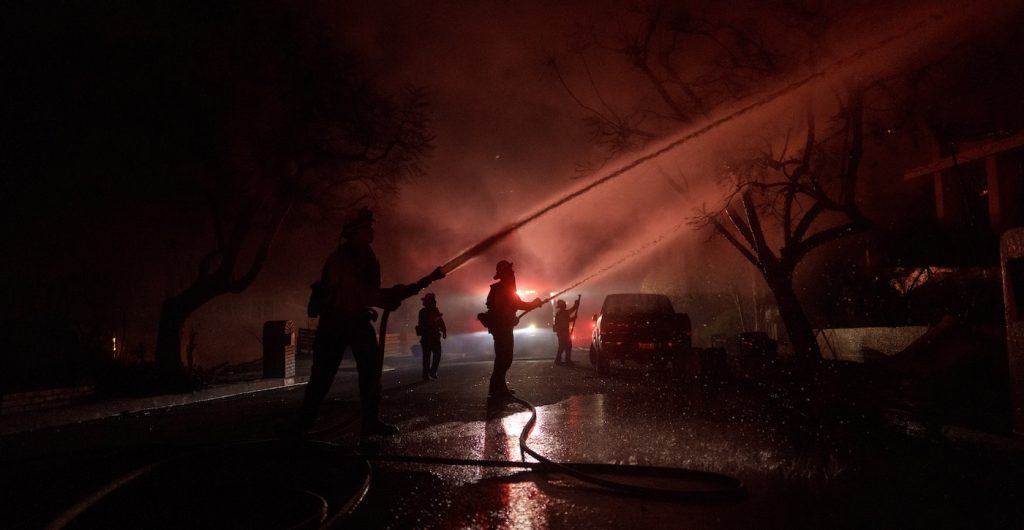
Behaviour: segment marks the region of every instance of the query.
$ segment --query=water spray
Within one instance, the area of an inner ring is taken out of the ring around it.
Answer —
[[[801,78],[763,96],[725,115],[681,136],[657,149],[637,158],[613,171],[539,209],[530,215],[503,228],[453,258],[439,268],[443,275],[449,274],[504,239],[512,233],[557,208],[600,186],[705,134],[721,126],[775,101],[821,78],[834,71],[847,67],[872,53],[876,52],[897,41],[905,38],[946,18],[951,14],[962,12],[962,7],[952,7],[924,18],[909,28],[890,35],[839,59]]]
[[[636,248],[628,254],[575,282],[563,289],[542,300],[543,303],[547,303],[554,299],[596,277],[601,275],[609,271],[627,261],[640,255],[647,249],[658,244],[682,228],[685,222],[678,223],[668,231],[663,233],[656,238]],[[520,319],[535,308],[526,310],[516,317]]]
[[[489,249],[519,229],[551,211],[620,176],[685,144],[690,141],[751,112],[767,105],[835,71],[849,66],[869,55],[941,21],[953,14],[961,14],[963,7],[953,6],[922,19],[907,29],[894,33],[837,60],[803,77],[750,102],[725,115],[683,135],[644,155],[640,156],[602,177],[558,199],[529,215],[503,228],[459,254],[411,286],[404,298],[413,296],[432,282],[444,277]],[[546,302],[639,254],[643,249],[660,241],[664,235],[602,269],[584,278],[544,300]],[[384,342],[389,311],[385,311],[379,328],[380,362],[383,363]],[[531,310],[519,314],[520,318]]]
[[[491,236],[432,272],[415,283],[404,288],[406,292],[405,298],[411,297],[433,282],[446,276],[445,270],[454,270],[472,258],[475,254],[469,251],[481,252],[512,231],[516,225],[522,226],[520,222],[503,231]],[[666,232],[651,240],[611,263],[573,283],[567,287],[542,300],[541,306],[594,278],[641,254],[647,249],[659,243],[682,228],[685,222],[680,222]],[[390,310],[386,310],[382,315],[378,331],[378,367],[383,368],[384,351]],[[535,308],[524,311],[517,316],[517,321]]]
[[[567,194],[524,218],[510,224],[462,252],[409,287],[403,298],[409,298],[433,282],[444,277],[486,251],[519,229],[553,210],[622,175],[683,145],[692,140],[804,87],[812,82],[820,79],[832,72],[849,66],[869,55],[941,21],[953,14],[960,14],[963,7],[953,6],[922,19],[907,29],[891,34],[835,61],[803,77],[750,102],[731,112],[696,129],[686,133],[656,149],[633,160],[577,190]],[[605,267],[587,276],[544,300],[545,303],[634,257],[648,247],[657,243],[666,237],[666,233]],[[385,311],[379,328],[380,362],[383,363],[383,349],[389,311]],[[679,223],[670,233],[679,229],[683,223]],[[522,312],[518,317],[522,317],[533,309]]]
[[[527,468],[543,473],[562,473],[611,490],[639,496],[644,499],[657,498],[689,502],[716,502],[741,500],[745,495],[745,487],[739,479],[716,473],[684,469],[629,465],[554,462],[528,447],[527,440],[537,420],[536,407],[520,398],[511,398],[531,410],[531,417],[521,432],[519,441],[521,452],[538,460],[534,462],[493,461],[398,455],[362,457],[358,455],[344,455],[338,446],[321,442],[306,441],[303,448],[310,453],[316,450],[333,457],[358,459],[365,470],[365,478],[360,487],[348,501],[332,511],[330,520],[326,511],[314,513],[305,523],[327,525],[351,513],[364,497],[369,488],[371,468],[366,460],[429,464]],[[552,203],[531,215],[504,228],[460,254],[401,292],[407,298],[484,252],[516,230],[554,209],[607,182],[725,123],[767,104],[824,76],[828,71],[845,66],[882,47],[963,9],[957,6],[922,21],[901,34],[885,38],[818,71],[679,138]],[[149,465],[132,471],[90,495],[51,522],[49,528],[60,529],[88,519],[89,511],[116,492],[148,475],[168,463],[173,463],[175,468],[195,460],[195,452],[168,461]],[[697,482],[705,485],[708,489],[686,490],[635,485],[634,481],[620,482],[603,479],[594,474],[606,474]],[[681,222],[670,231],[576,282],[547,299],[552,299],[627,261],[682,227]],[[274,439],[245,443],[253,448],[252,454],[262,456],[277,454],[266,449],[275,449],[279,443]],[[227,451],[237,451],[240,443],[207,451],[204,456],[217,459]],[[385,312],[381,324],[382,347],[388,312]],[[255,457],[246,462],[260,462]]]

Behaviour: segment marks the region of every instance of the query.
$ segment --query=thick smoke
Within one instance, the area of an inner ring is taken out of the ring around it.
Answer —
[[[395,281],[410,280],[445,262],[483,238],[667,143],[688,137],[685,143],[527,224],[434,288],[452,298],[482,297],[496,261],[509,258],[517,264],[520,283],[543,294],[557,292],[585,278],[594,277],[566,296],[587,292],[593,304],[607,291],[637,291],[651,285],[671,285],[673,290],[716,290],[750,273],[750,265],[737,255],[708,244],[708,234],[685,222],[701,207],[720,208],[725,189],[717,180],[730,150],[757,144],[779,150],[785,138],[801,138],[805,109],[810,104],[819,117],[834,117],[843,83],[862,83],[892,75],[910,63],[925,61],[983,28],[1004,8],[993,4],[964,16],[966,5],[926,4],[894,10],[865,5],[835,11],[850,18],[830,24],[830,33],[815,36],[813,67],[798,69],[784,79],[770,81],[754,96],[715,110],[713,115],[637,152],[630,152],[590,173],[579,173],[577,163],[595,158],[597,152],[579,127],[580,110],[551,75],[542,59],[548,51],[566,49],[573,28],[595,28],[606,9],[574,11],[567,24],[555,9],[482,4],[472,8],[416,7],[407,12],[392,8],[358,13],[350,20],[361,29],[351,40],[372,56],[371,63],[388,64],[395,79],[424,80],[436,99],[437,148],[429,176],[404,188],[387,203],[389,219],[381,225],[381,254],[394,261]],[[586,75],[600,77],[603,86],[622,89],[608,96],[620,101],[630,98],[630,87],[623,65],[601,64]],[[792,33],[773,29],[779,46],[794,46]],[[784,25],[784,21],[765,15],[766,24]],[[761,8],[751,6],[751,17]]]

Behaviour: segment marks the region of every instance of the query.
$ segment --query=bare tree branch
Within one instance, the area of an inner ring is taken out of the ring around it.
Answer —
[[[761,264],[755,255],[734,236],[720,223],[716,220],[712,220],[711,223],[717,231],[719,233],[751,263],[756,267],[760,268]]]
[[[817,233],[802,241],[792,252],[787,255],[788,259],[798,261],[812,250],[835,240],[866,230],[871,225],[862,219],[858,219],[841,225],[835,226]]]
[[[807,231],[813,223],[817,216],[824,211],[824,207],[821,201],[815,201],[810,208],[800,219],[792,235],[790,245],[797,244],[802,240]]]
[[[736,230],[744,239],[751,249],[756,251],[756,243],[753,235],[749,227],[739,211],[730,205],[726,207],[725,212],[728,218]]]
[[[753,248],[761,263],[763,264],[769,261],[773,261],[775,257],[767,245],[758,213],[748,190],[741,195],[742,204],[749,224],[749,230],[753,239]]]
[[[228,287],[228,291],[234,293],[240,293],[250,286],[262,269],[270,252],[272,245],[278,234],[293,205],[289,202],[278,211],[270,222],[270,227],[264,229],[262,238],[258,245],[257,253],[252,260],[248,269],[240,278],[231,281]]]

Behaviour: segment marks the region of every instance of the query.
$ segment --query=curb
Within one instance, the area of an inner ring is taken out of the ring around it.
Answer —
[[[162,395],[142,398],[122,399],[81,404],[65,408],[53,409],[9,415],[0,420],[0,436],[86,422],[115,416],[197,403],[252,393],[304,385],[308,380],[308,376],[296,376],[298,377],[265,379],[209,387],[189,393]]]

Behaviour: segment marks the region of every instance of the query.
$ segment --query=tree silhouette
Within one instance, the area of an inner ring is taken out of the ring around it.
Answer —
[[[6,10],[4,44],[9,53],[11,96],[3,101],[4,174],[4,188],[12,198],[11,216],[22,219],[18,240],[33,266],[19,265],[27,274],[84,282],[95,269],[118,271],[104,290],[122,288],[132,280],[150,283],[160,268],[172,272],[165,281],[155,357],[158,365],[172,372],[182,367],[182,329],[191,314],[215,297],[246,290],[260,274],[282,226],[334,219],[339,211],[377,198],[407,179],[423,175],[421,163],[432,147],[425,92],[417,88],[381,88],[341,46],[314,6],[260,0],[255,2],[116,3],[97,10],[93,4],[18,4]],[[80,287],[67,303],[100,314],[114,295],[95,297]],[[117,241],[134,241],[140,248],[117,248]],[[31,293],[21,288],[22,297],[31,303]],[[134,294],[144,298],[141,285]]]
[[[841,125],[824,139],[817,140],[814,114],[808,110],[804,145],[798,152],[775,155],[769,151],[736,160],[730,165],[729,175],[734,183],[733,190],[720,210],[703,212],[697,219],[698,224],[711,226],[760,272],[772,292],[797,357],[803,360],[820,358],[820,354],[811,324],[794,289],[793,276],[797,265],[812,251],[836,240],[868,229],[871,224],[857,204],[857,186],[863,154],[864,122],[863,89],[851,89],[836,121]],[[765,218],[772,218],[771,230],[777,226],[781,233],[774,238],[766,234]],[[770,241],[777,241],[777,251]]]
[[[275,237],[288,218],[310,212],[310,207],[325,210],[345,210],[392,190],[401,180],[422,175],[421,161],[431,148],[425,95],[421,89],[407,89],[396,97],[388,96],[360,73],[354,59],[339,51],[313,22],[274,11],[219,19],[224,25],[188,37],[194,42],[172,44],[185,44],[186,54],[174,51],[157,59],[190,70],[192,78],[184,93],[171,95],[176,105],[203,109],[197,136],[186,145],[192,157],[187,169],[173,176],[184,189],[183,201],[209,212],[209,233],[195,236],[210,243],[189,284],[163,300],[155,358],[159,366],[173,371],[181,366],[182,332],[189,315],[218,295],[243,292],[255,280],[272,250]]]
[[[615,52],[626,60],[635,76],[636,91],[647,95],[632,99],[632,107],[626,112],[612,104],[588,71],[586,77],[595,96],[588,101],[568,83],[558,64],[552,65],[572,99],[586,112],[586,124],[610,157],[639,147],[681,126],[711,115],[721,106],[754,95],[761,87],[814,62],[814,41],[832,19],[841,18],[843,8],[824,10],[804,9],[799,2],[783,2],[774,9],[739,13],[710,3],[698,8],[667,7],[658,3],[635,10],[637,25],[632,34],[613,36]],[[841,127],[822,140],[816,140],[815,121],[809,112],[804,147],[797,153],[733,153],[726,176],[731,184],[720,209],[701,211],[694,223],[714,229],[758,269],[771,289],[797,355],[803,358],[819,357],[813,330],[793,287],[793,270],[810,251],[835,240],[866,229],[870,224],[856,204],[856,190],[863,143],[863,91],[851,91],[840,116]],[[771,32],[773,26],[799,36],[795,39],[779,31]],[[780,238],[768,233],[778,225]],[[773,250],[770,242],[780,240],[779,250]]]

